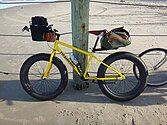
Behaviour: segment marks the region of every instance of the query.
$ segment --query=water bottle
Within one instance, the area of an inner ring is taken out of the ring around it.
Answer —
[[[81,67],[78,61],[72,53],[69,55],[70,59],[78,69],[81,74],[82,72]]]

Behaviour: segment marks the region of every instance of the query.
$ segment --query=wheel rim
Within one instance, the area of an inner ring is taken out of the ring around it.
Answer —
[[[129,60],[125,59],[120,59],[115,61],[110,65],[125,75],[126,79],[121,81],[120,80],[110,81],[105,81],[106,86],[110,92],[115,93],[118,95],[120,94],[120,95],[124,94],[125,95],[130,93],[136,89],[140,84],[139,79],[135,77],[133,70],[133,67],[134,63]],[[114,72],[108,69],[107,69],[105,73],[106,74],[114,74]],[[137,68],[136,70],[138,70]]]
[[[38,61],[33,64],[30,68],[28,72],[29,72],[28,75],[29,84],[28,84],[32,91],[37,94],[42,95],[50,95],[55,93],[55,92],[58,88],[60,84],[61,80],[61,75],[58,69],[55,65],[52,65],[52,68],[48,77],[45,79],[42,78],[43,75],[45,70],[48,63],[48,61],[44,61],[44,60],[42,61]]]

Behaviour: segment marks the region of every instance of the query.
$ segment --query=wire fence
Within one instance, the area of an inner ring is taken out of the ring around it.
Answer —
[[[98,0],[100,1],[96,0],[90,0],[90,2],[95,3],[101,3],[105,4],[103,3],[108,4],[121,5],[136,6],[140,6],[155,7],[161,7],[166,8],[167,6],[167,5],[156,5],[148,4],[134,3],[119,2],[107,1],[102,1]],[[48,3],[58,3],[69,2],[72,0],[60,0],[58,1],[37,1],[31,2],[33,1],[19,2],[21,1],[17,2],[16,1],[12,2],[11,1],[9,2],[3,2],[5,1],[1,2],[0,3],[1,4],[33,4]]]
[[[167,6],[165,5],[152,5],[148,4],[132,3],[124,3],[118,2],[102,1],[92,0],[89,2],[95,3],[110,4],[121,5],[136,6],[140,6],[155,7],[162,8],[160,7],[167,8]],[[18,1],[20,2],[13,1],[15,2],[7,2],[3,1],[2,3],[0,0],[0,4],[3,5],[9,5],[22,4],[26,5],[24,4],[44,4],[49,3],[47,4],[57,3],[61,3],[70,2],[70,0],[62,0],[58,1],[40,1],[30,2],[31,1],[24,2],[26,1],[22,2]],[[167,34],[133,34],[130,36],[137,37],[166,37],[167,35]],[[26,35],[16,34],[12,34],[0,33],[0,37],[17,37],[28,38],[32,36],[30,35]],[[17,56],[15,55],[19,56],[32,55],[34,54],[14,54],[0,53],[0,55],[7,56]],[[0,71],[0,74],[9,75],[19,75],[19,73],[15,73],[3,71]],[[112,54],[109,52],[97,52],[100,54]],[[69,32],[65,33],[63,33],[60,35],[64,35],[72,33],[73,32]],[[72,52],[70,52],[65,53],[68,54]],[[97,73],[95,72],[89,72],[92,73]],[[72,73],[71,71],[70,73]]]
[[[130,36],[137,37],[166,37],[167,35],[167,34],[134,34],[133,36],[133,34]],[[15,34],[4,34],[0,33],[1,38],[2,36],[5,37],[31,37],[31,35],[27,35]],[[72,32],[65,32],[67,33],[63,33],[60,35],[72,34]]]
[[[155,7],[167,7],[167,5],[154,5],[146,4],[134,3],[118,2],[109,1],[105,1],[91,0],[90,2],[94,3],[111,4],[123,5],[136,6],[140,6]],[[0,0],[0,4],[5,4],[3,5],[12,4],[36,4],[45,3],[43,4],[50,3],[59,3],[70,2],[70,0],[59,0],[55,1],[27,1],[19,2],[21,1],[17,2],[18,1],[10,2],[12,1],[8,2],[3,1],[2,3]],[[132,35],[134,34],[130,35],[136,37],[140,36],[143,37],[149,37],[147,36],[153,37],[158,36],[163,37],[165,36],[166,38],[167,34],[136,34]],[[26,35],[14,34],[10,34],[0,33],[0,36],[9,37],[31,37],[30,35]],[[67,34],[67,33],[63,33],[63,35],[66,34]],[[69,34],[69,31],[68,33]]]
[[[102,1],[92,0],[89,2],[96,3],[111,4],[124,5],[139,6],[155,7],[167,7],[167,5],[154,5],[144,4],[134,3],[136,4],[130,3],[120,2],[106,1]],[[58,0],[56,1],[34,1],[34,2],[32,1],[16,2],[17,1],[11,2],[12,1],[8,2],[4,2],[6,1],[0,2],[0,4],[33,4],[48,3],[59,3],[70,2],[70,0]],[[149,37],[147,36],[154,37],[156,36],[161,37],[166,37],[167,35],[167,34],[134,34],[133,36],[133,34],[130,36],[139,37],[137,36],[144,37]],[[31,37],[31,35],[26,35],[14,34],[10,34],[0,33],[0,36],[9,37]],[[62,35],[69,34],[69,32],[67,33],[62,33]]]

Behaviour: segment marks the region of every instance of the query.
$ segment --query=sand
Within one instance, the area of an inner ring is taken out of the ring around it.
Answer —
[[[38,101],[28,95],[21,86],[19,79],[19,71],[22,64],[27,58],[33,54],[43,52],[49,53],[51,51],[45,42],[40,43],[32,41],[30,37],[8,37],[0,36],[1,40],[0,59],[0,71],[12,73],[8,75],[0,74],[0,125],[54,125],[72,125],[76,124],[87,125],[113,125],[111,124],[120,125],[167,125],[167,85],[155,88],[147,87],[143,93],[139,97],[127,102],[117,102],[109,99],[103,95],[96,84],[91,84],[89,88],[85,90],[79,91],[74,90],[71,84],[72,82],[72,78],[70,74],[69,83],[65,91],[53,101],[46,101],[44,102]],[[157,35],[161,34],[167,35],[167,7],[161,7],[161,5],[166,6],[167,4],[130,1],[124,3],[142,4],[146,4],[143,6],[117,5],[113,4],[97,3],[90,3],[90,29],[111,29],[117,27],[124,26],[132,35],[132,45],[109,52],[115,52],[125,50],[138,54],[144,50],[153,47],[167,47],[166,40],[167,36],[135,36],[138,35],[153,35]],[[25,6],[14,7],[12,8],[0,10],[0,20],[1,24],[0,29],[0,34],[11,34],[30,35],[30,33],[24,33],[20,30],[29,23],[31,16],[40,15],[47,17],[50,23],[54,24],[54,28],[58,29],[61,32],[66,32],[71,31],[71,16],[70,3],[58,3],[56,4],[44,4]],[[71,34],[64,36],[61,39],[71,43]],[[90,35],[89,47],[93,45],[95,38],[94,36]],[[72,71],[72,70],[67,64],[68,71]],[[158,5],[158,7],[152,6],[146,6],[149,5]],[[93,72],[96,68],[92,67]],[[108,56],[103,54],[99,56]],[[66,52],[70,52],[70,50],[66,50]]]

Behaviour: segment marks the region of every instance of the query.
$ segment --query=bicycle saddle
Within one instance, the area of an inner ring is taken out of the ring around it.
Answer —
[[[105,29],[101,30],[92,30],[88,32],[91,34],[93,34],[97,36],[101,34],[102,33],[106,33],[108,31]]]

